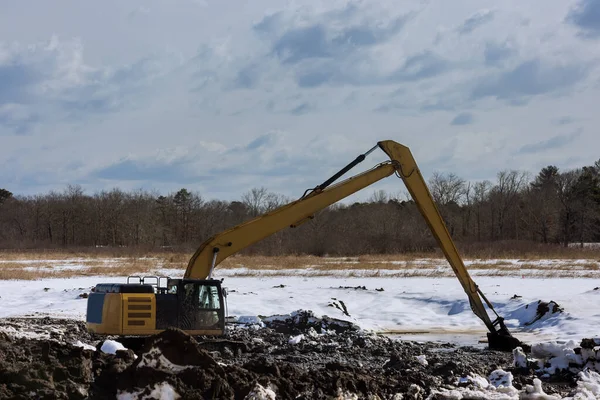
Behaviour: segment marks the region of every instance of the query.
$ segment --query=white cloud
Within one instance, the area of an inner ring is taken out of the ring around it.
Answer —
[[[466,19],[463,24],[459,25],[458,32],[461,34],[467,34],[472,32],[479,27],[491,21],[494,17],[494,10],[483,9],[478,11]]]
[[[590,27],[585,5],[573,11],[573,5],[563,1],[503,2],[464,0],[450,3],[378,1],[335,1],[331,2],[258,0],[249,4],[190,0],[121,2],[113,0],[85,5],[75,1],[62,11],[42,1],[35,12],[19,2],[3,7],[0,19],[0,101],[0,161],[4,166],[0,178],[12,193],[36,193],[77,181],[89,189],[118,186],[126,189],[138,185],[166,191],[183,186],[204,191],[207,197],[235,198],[252,187],[261,186],[295,197],[328,177],[378,141],[388,138],[409,145],[426,176],[436,169],[452,170],[467,179],[492,179],[500,168],[537,169],[551,162],[566,169],[576,155],[582,163],[594,162],[600,141],[594,130],[600,121],[594,106],[600,98],[599,46],[590,46],[590,34],[583,38],[579,32]],[[383,152],[364,161],[363,170],[385,159]],[[375,187],[399,192],[397,181],[380,183]]]

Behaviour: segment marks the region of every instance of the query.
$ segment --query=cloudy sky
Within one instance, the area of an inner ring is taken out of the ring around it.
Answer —
[[[434,171],[453,172],[468,180],[494,179],[500,169],[520,169],[535,172],[549,163],[564,169],[590,164],[600,157],[600,0],[481,1],[475,0],[284,1],[280,0],[224,1],[181,0],[27,1],[1,1],[0,7],[0,185],[17,194],[37,194],[79,183],[88,193],[105,188],[153,188],[165,193],[185,187],[209,198],[233,199],[259,185],[292,198],[318,184],[380,140],[393,139],[410,147],[426,178]],[[402,184],[393,176],[366,190],[402,191]],[[361,166],[364,170],[386,159],[384,152],[373,152]]]

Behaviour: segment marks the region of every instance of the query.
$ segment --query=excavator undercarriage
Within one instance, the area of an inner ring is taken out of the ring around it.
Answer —
[[[208,238],[192,256],[182,279],[168,279],[163,286],[158,278],[154,284],[145,283],[144,277],[134,284],[98,284],[88,299],[87,321],[89,330],[99,334],[122,335],[152,335],[172,326],[197,335],[222,335],[225,328],[225,294],[218,280],[211,279],[215,267],[226,258],[263,239],[287,227],[295,227],[313,218],[316,212],[376,182],[393,174],[402,179],[468,297],[472,311],[481,319],[488,329],[488,348],[508,351],[518,346],[525,346],[509,332],[503,320],[469,275],[409,148],[391,140],[382,141],[350,163],[320,185],[308,190],[297,200]],[[377,148],[382,150],[391,158],[366,171],[339,182],[335,182]],[[493,320],[489,316],[484,303],[495,316]]]

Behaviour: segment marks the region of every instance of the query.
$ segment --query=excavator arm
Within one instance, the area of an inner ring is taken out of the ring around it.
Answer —
[[[184,277],[188,279],[204,279],[211,276],[214,268],[227,257],[287,227],[294,227],[313,218],[316,212],[374,183],[395,173],[402,179],[458,279],[469,299],[472,310],[484,323],[488,329],[488,345],[492,349],[510,350],[523,344],[509,333],[503,321],[469,275],[455,245],[437,208],[409,148],[393,141],[387,140],[378,142],[376,146],[360,156],[329,179],[299,199],[211,237],[202,243],[189,262]],[[332,183],[361,161],[378,146],[389,156],[390,161],[384,162],[369,170],[332,185]],[[491,320],[484,306],[484,301],[496,316],[495,321]]]
[[[472,311],[482,320],[490,332],[488,334],[488,343],[490,348],[510,350],[518,346],[524,346],[521,342],[510,334],[504,323],[503,318],[498,315],[491,304],[471,278],[445,224],[416,163],[409,148],[393,141],[388,140],[377,143],[391,159],[397,161],[397,172],[404,182],[412,197],[448,261],[468,297]],[[483,304],[484,300],[497,318],[492,322]]]
[[[287,227],[295,227],[311,219],[316,212],[382,179],[391,175],[395,172],[394,164],[387,162],[380,165],[370,170],[343,181],[324,190],[316,190],[300,199],[213,236],[202,243],[190,260],[184,277],[192,279],[204,279],[210,275],[214,267],[231,255]]]

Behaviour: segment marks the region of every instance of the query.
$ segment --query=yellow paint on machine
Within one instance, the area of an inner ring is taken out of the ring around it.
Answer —
[[[156,329],[156,300],[154,294],[138,293],[107,293],[104,297],[102,316],[102,323],[98,324],[94,323],[88,323],[88,329],[93,332],[100,334],[146,335],[150,332],[158,332]]]
[[[138,293],[108,293],[104,296],[102,324],[88,323],[88,330],[95,333],[102,334],[147,336],[157,334],[164,331],[164,329],[156,329],[156,298],[154,294]],[[215,336],[222,335],[222,330],[216,329],[208,330],[185,330],[189,335],[198,335]]]
[[[102,321],[100,324],[94,323],[88,323],[88,330],[95,333],[102,334],[115,334],[115,332],[122,333],[122,295],[118,293],[106,293],[104,297],[102,312]]]
[[[150,330],[156,330],[156,298],[154,294],[140,293],[125,293],[120,295],[122,296],[122,308],[123,312],[122,319],[122,334],[131,335],[146,334]]]

